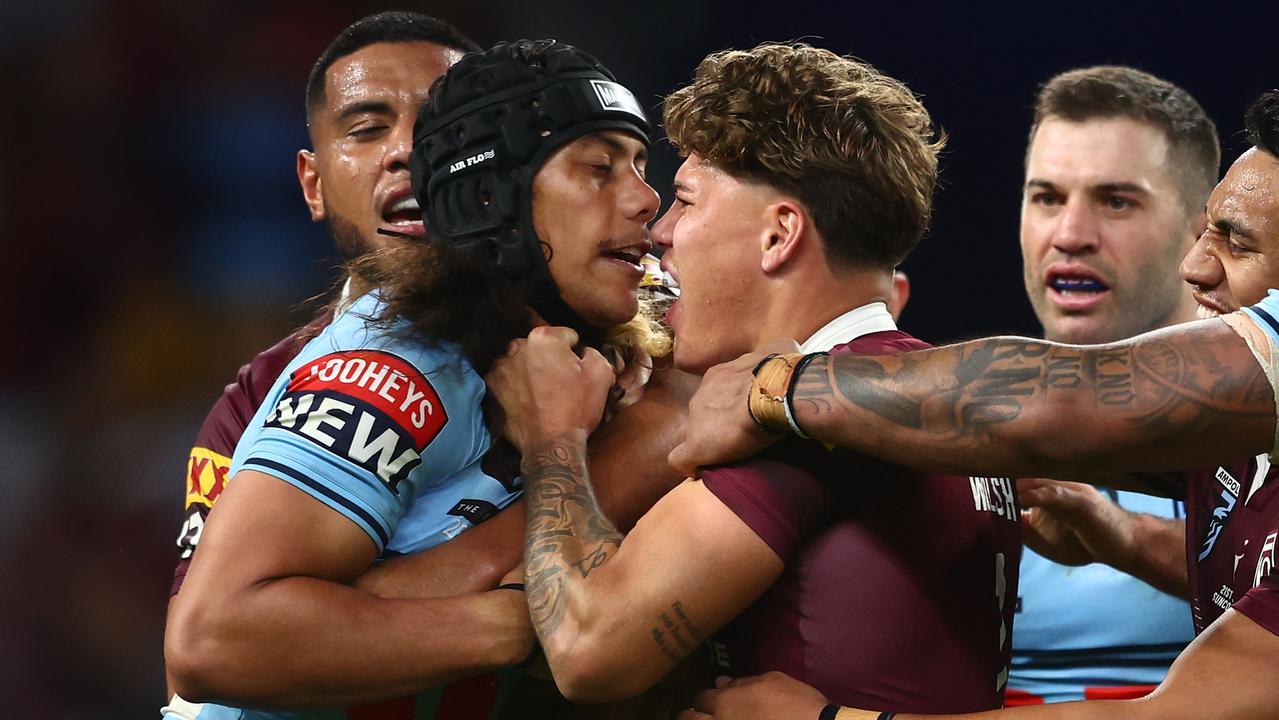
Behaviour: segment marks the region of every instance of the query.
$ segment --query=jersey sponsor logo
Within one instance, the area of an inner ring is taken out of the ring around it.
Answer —
[[[1279,531],[1268,535],[1264,542],[1259,556],[1254,575],[1253,587],[1257,586],[1274,570],[1275,564],[1275,553],[1276,541],[1279,536]]]
[[[463,517],[474,525],[478,525],[496,514],[500,510],[495,504],[481,499],[461,499],[448,513],[449,515]]]
[[[265,425],[294,433],[375,474],[394,492],[398,493],[398,485],[421,461],[421,453],[446,425],[448,417],[436,391],[415,367],[401,358],[382,351],[360,350],[328,354],[304,364],[292,373],[286,390],[268,416]]]
[[[1224,467],[1219,467],[1215,475],[1217,480],[1233,495],[1238,497],[1241,491],[1241,486],[1238,480],[1233,477]]]
[[[1213,603],[1223,610],[1229,609],[1233,605],[1234,599],[1233,595],[1234,591],[1230,586],[1223,584],[1219,590],[1213,594],[1212,599]]]
[[[1011,478],[1002,477],[978,477],[974,476],[969,478],[975,507],[978,512],[990,512],[1001,518],[1015,522],[1019,520],[1019,512],[1016,502],[1016,495]]]
[[[192,449],[188,461],[187,484],[185,505],[188,509],[198,505],[210,509],[225,487],[232,459],[206,448],[196,446]]]
[[[1205,531],[1197,561],[1201,562],[1210,555],[1230,515],[1237,505],[1240,485],[1224,468],[1219,467],[1215,477],[1222,483],[1223,489],[1210,514],[1208,526]]]

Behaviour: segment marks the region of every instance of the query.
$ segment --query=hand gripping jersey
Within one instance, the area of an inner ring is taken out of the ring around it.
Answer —
[[[519,494],[518,482],[506,483],[483,472],[480,464],[491,443],[480,406],[486,386],[466,360],[445,343],[433,348],[406,337],[404,322],[383,329],[369,322],[382,308],[375,293],[360,298],[289,362],[250,421],[232,459],[228,478],[245,468],[260,471],[291,484],[350,520],[368,534],[383,556],[415,552],[445,542],[513,502]],[[396,718],[434,717],[447,700],[438,689],[405,701],[352,710],[256,711],[207,704],[189,709],[201,720]]]

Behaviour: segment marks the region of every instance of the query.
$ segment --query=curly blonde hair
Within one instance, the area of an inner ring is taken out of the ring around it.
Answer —
[[[667,135],[683,155],[696,154],[726,173],[766,184],[794,196],[806,207],[825,243],[827,259],[833,268],[891,268],[907,256],[927,229],[938,172],[938,155],[946,139],[935,134],[928,111],[905,85],[861,61],[801,43],[765,43],[747,51],[730,50],[711,54],[698,65],[692,84],[671,94],[665,102],[664,121]]]

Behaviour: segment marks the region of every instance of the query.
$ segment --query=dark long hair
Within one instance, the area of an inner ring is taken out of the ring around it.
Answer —
[[[530,287],[507,279],[489,270],[475,248],[461,248],[450,242],[431,237],[426,241],[399,242],[354,260],[349,265],[353,279],[360,287],[352,287],[354,295],[377,287],[385,306],[374,322],[386,326],[401,319],[408,322],[407,334],[427,344],[453,343],[481,376],[487,373],[496,359],[505,353],[511,340],[526,336],[533,326],[534,316],[529,310]]]

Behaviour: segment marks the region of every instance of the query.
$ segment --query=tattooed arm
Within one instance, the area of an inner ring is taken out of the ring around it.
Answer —
[[[907,466],[942,472],[1083,478],[1097,472],[1177,469],[1270,449],[1276,416],[1273,394],[1263,372],[1242,339],[1222,321],[1212,320],[1182,325],[1106,346],[1069,346],[1021,338],[992,338],[895,356],[874,357],[842,356],[819,358],[809,364],[795,386],[794,407],[798,425],[818,440],[867,452]],[[753,453],[773,438],[755,426],[745,409],[751,370],[761,357],[754,355],[711,369],[691,404],[685,442],[671,454],[671,463],[683,470]]]
[[[781,572],[782,562],[762,540],[698,481],[686,481],[666,495],[623,537],[600,511],[592,490],[586,462],[586,437],[600,416],[612,375],[604,360],[589,349],[580,360],[571,351],[577,336],[564,329],[539,328],[497,365],[487,381],[507,412],[510,433],[523,452],[522,466],[528,517],[525,541],[526,592],[534,625],[560,690],[573,701],[600,701],[632,696],[647,689],[713,632],[750,604]]]

